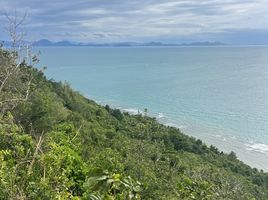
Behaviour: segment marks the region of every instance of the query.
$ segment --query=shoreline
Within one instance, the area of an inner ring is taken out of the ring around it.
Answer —
[[[205,144],[214,146],[225,153],[230,153],[232,150],[236,154],[238,159],[253,168],[256,168],[265,172],[268,172],[268,157],[267,152],[262,150],[268,148],[268,145],[264,144],[257,143],[244,141],[241,139],[234,136],[233,136],[222,134],[221,135],[217,134],[213,135],[209,133],[200,131],[199,129],[198,134],[196,130],[190,131],[183,129],[180,130],[185,134],[189,136],[192,136],[202,140]]]
[[[203,141],[208,146],[212,145],[216,147],[221,151],[228,154],[232,151],[236,154],[237,158],[241,161],[253,168],[256,168],[265,172],[268,172],[268,145],[255,142],[251,141],[242,140],[242,139],[230,134],[228,134],[224,131],[216,130],[215,131],[209,130],[209,127],[203,127],[199,124],[195,125],[191,124],[186,126],[180,125],[173,120],[169,119],[164,120],[160,119],[157,119],[159,123],[177,128],[179,128],[183,134],[194,137]]]
[[[255,143],[252,141],[245,141],[232,135],[225,134],[225,132],[221,132],[220,130],[216,130],[212,132],[208,127],[203,127],[199,124],[195,126],[191,123],[186,126],[166,117],[164,113],[153,113],[149,112],[148,115],[150,117],[154,117],[160,123],[166,126],[170,126],[172,127],[179,128],[183,134],[188,135],[186,136],[194,137],[201,140],[208,146],[212,145],[227,154],[233,151],[236,155],[238,159],[253,168],[257,168],[259,170],[263,170],[264,172],[268,172],[268,145],[259,143]],[[143,109],[130,108],[126,106],[122,106],[111,102],[107,102],[96,100],[96,98],[90,97],[86,95],[88,99],[95,99],[96,103],[104,106],[107,104],[112,108],[116,108],[121,110],[122,112],[126,112],[133,115],[138,114],[144,114]]]

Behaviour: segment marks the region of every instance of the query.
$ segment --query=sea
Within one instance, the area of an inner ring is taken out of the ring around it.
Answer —
[[[66,81],[76,90],[87,97],[103,105],[107,104],[132,114],[143,113],[144,109],[148,109],[148,114],[165,125],[177,127],[186,134],[200,139],[209,145],[213,145],[227,153],[234,151],[239,159],[251,166],[268,172],[268,46],[220,46],[200,47],[194,47],[38,47],[41,53],[39,66],[46,66],[46,76],[57,81]]]

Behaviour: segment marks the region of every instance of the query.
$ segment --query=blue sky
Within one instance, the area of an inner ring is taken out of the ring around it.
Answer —
[[[268,44],[268,0],[163,0],[0,0],[0,26],[3,31],[6,24],[6,20],[3,13],[8,13],[12,14],[16,10],[20,17],[27,11],[28,16],[24,23],[24,30],[28,33],[27,38],[31,40],[38,40],[44,38],[54,41],[67,40],[85,42],[111,42],[134,41],[140,42],[157,41],[178,43],[183,42],[208,41],[220,41],[232,44]],[[5,32],[0,30],[0,37],[2,40],[7,38]]]

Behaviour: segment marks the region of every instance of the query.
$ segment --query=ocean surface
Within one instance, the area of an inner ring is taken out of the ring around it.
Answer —
[[[72,87],[84,95],[102,104],[109,104],[131,113],[138,113],[147,108],[150,115],[155,117],[161,122],[168,125],[179,127],[184,133],[201,139],[207,143],[214,145],[224,152],[234,151],[241,160],[250,165],[268,171],[268,46],[226,46],[222,47],[134,47],[130,48],[120,47],[111,48],[75,47],[56,47],[38,48],[41,52],[41,61],[40,65],[48,67],[45,73],[47,77],[59,81],[68,81]]]

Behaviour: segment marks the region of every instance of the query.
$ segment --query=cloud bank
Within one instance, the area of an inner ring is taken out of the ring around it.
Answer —
[[[73,1],[60,0],[0,0],[1,14],[6,13],[13,13],[15,9],[19,15],[23,15],[24,12],[28,12],[28,17],[24,24],[27,31],[32,39],[36,39],[47,38],[51,40],[69,40],[85,42],[95,42],[148,41],[181,42],[207,40],[218,40],[230,43],[268,43],[266,36],[268,32],[268,5],[267,0],[178,0],[80,0]],[[3,28],[6,19],[2,16],[0,18],[1,28]],[[3,31],[1,31],[0,37],[5,38]]]

